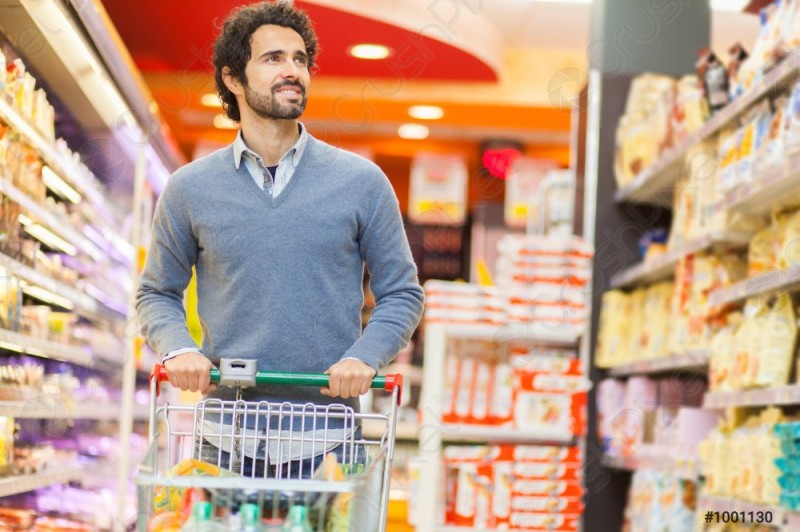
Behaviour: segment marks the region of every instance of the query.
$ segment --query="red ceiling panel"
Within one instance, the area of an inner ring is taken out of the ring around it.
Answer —
[[[497,81],[497,75],[487,64],[467,52],[443,42],[388,24],[347,12],[298,1],[296,5],[306,10],[314,22],[322,50],[319,57],[319,75],[408,80],[449,81]],[[139,68],[146,72],[208,72],[212,69],[210,60],[214,39],[227,13],[242,2],[233,0],[104,0],[103,4]],[[386,44],[396,52],[390,58],[380,61],[366,61],[353,58],[347,54],[348,47],[360,43]]]

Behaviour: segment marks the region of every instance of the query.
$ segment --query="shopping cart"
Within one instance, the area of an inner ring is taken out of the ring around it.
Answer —
[[[211,369],[211,383],[236,388],[236,400],[205,399],[194,406],[156,405],[161,382],[167,380],[166,368],[156,364],[150,377],[149,449],[136,477],[139,508],[137,527],[140,531],[177,530],[192,500],[210,502],[216,521],[226,523],[222,529],[235,530],[238,512],[247,504],[252,513],[255,504],[260,524],[278,522],[300,506],[306,524],[291,530],[385,532],[395,436],[397,410],[402,393],[402,375],[375,377],[371,386],[392,393],[391,411],[386,415],[357,413],[350,407],[341,404],[321,405],[244,401],[241,390],[247,387],[277,385],[324,387],[328,385],[328,375],[256,372],[255,361],[222,359],[219,370]],[[310,454],[323,454],[338,446],[341,463],[334,471],[350,474],[319,477],[324,468],[302,458]],[[358,428],[366,419],[382,427],[380,439],[361,437]],[[253,457],[268,456],[275,466],[255,467]],[[187,463],[197,466],[187,476],[177,476],[176,469]],[[359,464],[359,454],[369,456],[365,464]],[[212,462],[212,472],[204,471],[207,462]]]

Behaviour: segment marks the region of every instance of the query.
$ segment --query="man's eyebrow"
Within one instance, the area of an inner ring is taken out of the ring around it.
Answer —
[[[266,56],[279,55],[287,55],[287,51],[280,49],[274,49],[266,51],[259,55],[259,59]],[[308,57],[307,53],[301,49],[294,53],[296,57],[297,56],[302,57],[307,59]]]
[[[266,51],[259,55],[259,58],[267,56],[276,55],[286,55],[286,51],[281,49],[273,49],[275,50],[270,50]]]

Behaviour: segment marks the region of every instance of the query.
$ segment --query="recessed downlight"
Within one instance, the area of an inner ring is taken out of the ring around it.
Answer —
[[[410,107],[408,113],[413,118],[421,120],[436,120],[442,118],[444,114],[444,112],[442,108],[438,106],[428,105],[415,105]]]
[[[356,58],[368,60],[379,60],[387,58],[391,52],[389,48],[383,45],[365,43],[352,46],[349,50],[350,55]]]
[[[201,104],[207,107],[218,108],[222,106],[221,101],[217,93],[207,93],[202,95],[201,100]]]
[[[216,114],[213,120],[213,124],[215,128],[220,129],[238,129],[238,124],[222,114]]]
[[[429,134],[429,130],[426,126],[419,124],[402,124],[398,130],[398,135],[404,139],[412,139],[419,140],[427,138]]]

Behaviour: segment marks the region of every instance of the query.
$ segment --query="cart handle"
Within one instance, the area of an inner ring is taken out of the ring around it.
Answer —
[[[281,385],[327,387],[331,377],[326,374],[287,373],[281,372],[257,372],[255,377],[257,386],[272,385]],[[397,388],[398,394],[397,400],[399,404],[402,394],[403,378],[402,374],[391,374],[384,376],[375,376],[371,384],[371,388],[384,390],[391,393]],[[160,383],[168,380],[167,368],[160,364],[155,364],[150,375],[151,382],[155,379],[156,395],[160,395]],[[218,368],[210,368],[210,382],[216,384],[220,382],[221,376]]]

